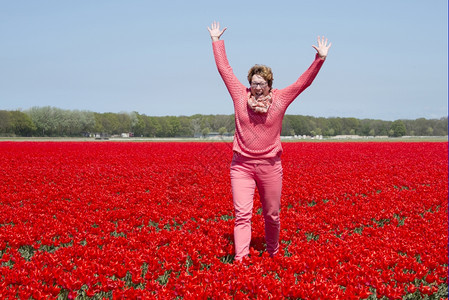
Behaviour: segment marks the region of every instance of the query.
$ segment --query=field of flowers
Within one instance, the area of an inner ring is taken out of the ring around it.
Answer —
[[[448,262],[448,144],[444,142],[410,143],[381,142],[339,143],[283,143],[284,178],[281,215],[280,254],[273,258],[269,258],[264,249],[264,228],[259,197],[256,193],[250,258],[242,263],[233,263],[233,207],[230,189],[229,168],[232,152],[230,143],[139,143],[101,142],[0,142],[0,299],[100,299],[104,298],[209,299],[434,299],[447,298]]]

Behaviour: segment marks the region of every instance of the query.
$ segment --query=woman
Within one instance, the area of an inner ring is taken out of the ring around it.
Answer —
[[[251,222],[254,192],[257,186],[259,192],[262,205],[265,224],[265,238],[268,252],[272,257],[278,252],[279,246],[280,218],[279,218],[283,171],[281,161],[282,148],[280,138],[283,117],[287,108],[299,94],[311,84],[321,67],[327,55],[331,44],[323,37],[318,39],[318,46],[313,46],[317,52],[315,59],[307,71],[294,83],[286,88],[280,90],[272,88],[273,75],[270,68],[262,65],[256,65],[249,70],[248,77],[250,88],[246,88],[235,76],[227,60],[224,43],[220,38],[227,28],[221,30],[218,22],[214,22],[208,28],[212,41],[214,57],[219,72],[233,100],[235,113],[235,134],[233,144],[233,156],[230,173],[235,215],[234,237],[235,249],[235,260],[240,261],[249,254],[249,248],[251,237]]]

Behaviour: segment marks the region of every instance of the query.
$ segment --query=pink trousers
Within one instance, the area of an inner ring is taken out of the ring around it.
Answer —
[[[230,171],[231,183],[235,213],[234,237],[235,249],[235,260],[240,260],[249,254],[249,247],[251,239],[251,221],[255,188],[258,188],[262,206],[265,225],[265,239],[267,246],[267,252],[272,256],[278,252],[279,246],[280,218],[279,219],[283,171],[281,162],[279,157],[271,159],[261,160],[255,161],[234,155]]]

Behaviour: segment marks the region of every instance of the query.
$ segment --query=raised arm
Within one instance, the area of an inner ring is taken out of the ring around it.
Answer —
[[[317,52],[315,59],[309,68],[300,76],[296,82],[289,86],[279,91],[280,95],[284,102],[287,106],[302,92],[312,83],[318,73],[326,58],[328,54],[329,49],[332,44],[328,42],[327,38],[323,37],[318,37],[318,46],[312,46]]]
[[[219,40],[221,36],[227,28],[221,30],[218,22],[214,22],[208,29],[212,40],[213,52],[218,71],[222,78],[233,100],[239,99],[242,95],[246,93],[246,88],[238,79],[235,75],[228,61],[223,40]]]

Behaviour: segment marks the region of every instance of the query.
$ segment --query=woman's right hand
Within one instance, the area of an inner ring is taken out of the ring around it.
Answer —
[[[210,34],[212,41],[218,41],[221,36],[227,28],[226,26],[223,30],[220,30],[220,27],[219,22],[215,22],[215,21],[211,24],[211,28],[208,27],[208,30]]]

